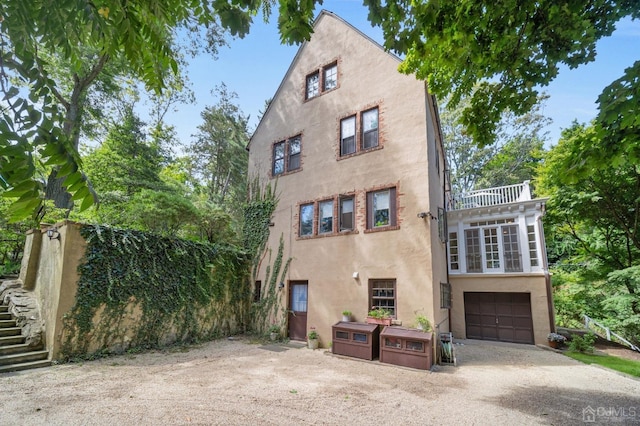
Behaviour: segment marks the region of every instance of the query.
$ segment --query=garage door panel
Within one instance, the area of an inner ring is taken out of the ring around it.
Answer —
[[[503,293],[481,292],[465,292],[464,297],[466,330],[468,338],[523,343],[534,343],[530,297],[529,293]]]
[[[514,310],[512,306],[511,305],[503,304],[498,304],[496,307],[496,314],[501,315],[506,315],[510,316],[514,315]]]

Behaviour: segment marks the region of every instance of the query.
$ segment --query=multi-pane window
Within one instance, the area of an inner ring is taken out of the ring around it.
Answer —
[[[319,71],[311,74],[306,77],[306,99],[310,99],[318,95],[319,95],[319,76],[320,78]]]
[[[383,308],[391,311],[392,317],[396,318],[396,281],[387,279],[385,280],[370,280],[369,282],[370,298],[369,309],[378,309]]]
[[[485,255],[485,265],[487,269],[495,269],[500,268],[500,261],[499,248],[498,237],[497,232],[499,231],[495,228],[487,228],[483,230],[484,237]]]
[[[536,267],[540,265],[539,264],[537,248],[535,232],[535,228],[534,225],[527,225],[527,231],[529,250],[530,263],[532,267]]]
[[[466,272],[470,273],[489,272],[504,272],[508,273],[523,272],[524,268],[519,239],[520,228],[513,218],[473,222],[468,224],[471,228],[464,230],[464,244],[460,244],[455,231],[449,232],[449,271],[456,272],[461,270],[460,260],[461,252],[466,262]],[[537,266],[538,262],[535,237],[533,226],[528,226],[527,228],[531,266]]]
[[[375,148],[379,145],[379,109],[376,107],[352,116],[347,117],[341,120],[340,133],[340,157]]]
[[[373,109],[369,110],[362,113],[362,148],[367,149],[375,147],[378,145],[378,107]]]
[[[382,228],[390,226],[395,226],[397,222],[396,217],[396,188],[383,189],[385,190],[367,192],[367,229],[371,229]]]
[[[340,231],[350,231],[354,229],[354,197],[344,197],[340,198],[339,211],[339,221]]]
[[[297,170],[300,166],[301,141],[300,136],[296,136],[288,141],[288,158],[287,171]]]
[[[285,141],[274,144],[273,149],[273,166],[272,171],[274,176],[280,174],[284,173],[285,161]]]
[[[458,232],[449,232],[449,255],[450,269],[453,271],[459,271],[459,259],[458,236]]]
[[[336,61],[334,63],[327,65],[316,71],[307,75],[306,77],[305,92],[305,99],[308,100],[317,97],[323,93],[337,88],[338,84],[338,65]]]
[[[450,309],[451,307],[451,284],[449,283],[440,283],[440,292],[441,300],[440,307],[443,309]]]
[[[310,204],[300,205],[300,225],[299,236],[308,236],[313,235],[313,230],[314,208],[314,204]]]
[[[301,136],[299,135],[287,140],[279,142],[273,145],[273,160],[272,175],[274,176],[299,169],[300,167],[301,145]]]
[[[504,256],[505,272],[521,272],[523,271],[518,241],[518,225],[506,225],[502,226],[503,248]]]
[[[467,268],[467,272],[471,273],[476,272],[482,272],[482,257],[480,239],[480,229],[466,229],[465,234],[466,262]]]
[[[340,155],[342,156],[354,153],[356,150],[355,136],[356,122],[356,117],[352,116],[341,120],[341,132]]]
[[[326,200],[318,203],[318,216],[319,214],[318,223],[318,233],[320,234],[333,233],[333,200]]]
[[[335,63],[328,66],[324,67],[323,71],[324,77],[324,84],[323,91],[327,91],[333,89],[337,87],[337,64]]]

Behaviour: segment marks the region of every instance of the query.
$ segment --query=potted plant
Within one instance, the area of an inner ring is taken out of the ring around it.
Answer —
[[[388,309],[377,307],[372,307],[368,314],[366,321],[370,324],[377,324],[381,325],[390,326],[392,319],[392,312]]]
[[[422,315],[417,315],[415,319],[417,329],[422,331],[426,333],[432,331],[432,328],[430,322],[426,316]]]
[[[350,322],[351,320],[351,318],[352,312],[348,310],[344,310],[342,313],[342,321],[345,322]]]
[[[311,349],[317,349],[319,345],[319,335],[315,329],[315,327],[311,327],[309,332],[307,336],[308,348]]]
[[[547,337],[548,338],[549,346],[557,349],[561,347],[566,341],[566,337],[560,334],[556,333],[549,333]]]
[[[269,327],[270,339],[272,341],[278,340],[277,339],[280,333],[280,327],[274,323]]]

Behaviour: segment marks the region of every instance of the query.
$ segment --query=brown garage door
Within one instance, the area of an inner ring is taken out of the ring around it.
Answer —
[[[466,331],[466,338],[534,344],[530,297],[530,293],[511,293],[465,292],[464,296]]]

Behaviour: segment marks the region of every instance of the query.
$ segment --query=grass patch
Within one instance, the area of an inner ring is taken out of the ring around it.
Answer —
[[[575,352],[567,352],[564,354],[571,358],[572,358],[587,364],[596,364],[618,371],[637,377],[640,377],[640,361],[636,361],[608,355],[598,355]]]

